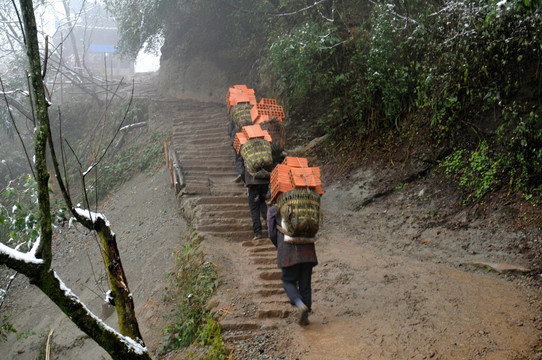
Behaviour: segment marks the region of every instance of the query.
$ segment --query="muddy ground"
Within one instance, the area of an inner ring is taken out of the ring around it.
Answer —
[[[373,166],[361,168],[341,178],[326,174],[322,202],[324,217],[317,244],[319,263],[313,274],[313,311],[310,325],[301,327],[295,323],[295,311],[284,318],[266,320],[266,327],[229,343],[234,359],[282,359],[286,360],[351,359],[541,359],[542,331],[540,273],[534,270],[532,252],[529,259],[517,247],[517,243],[534,244],[542,241],[539,235],[518,230],[510,224],[510,216],[505,207],[496,206],[484,216],[474,216],[469,209],[458,206],[458,196],[431,173],[418,180],[403,184],[404,175],[400,171],[380,172]],[[176,201],[169,183],[169,171],[164,168],[152,175],[141,174],[129,181],[103,205],[103,210],[115,231],[145,341],[154,355],[160,346],[168,315],[174,308],[174,302],[167,301],[168,273],[174,269],[174,252],[187,225],[180,213],[182,205]],[[1,359],[36,359],[40,352],[49,329],[54,329],[52,359],[108,359],[107,355],[82,333],[46,298],[19,276],[13,285],[6,303],[11,320],[22,336],[10,335],[7,342],[0,343]],[[93,237],[71,228],[55,241],[54,267],[64,281],[94,311],[109,323],[115,326],[115,317],[102,302],[106,282],[99,264],[98,245]],[[232,305],[231,311],[247,311],[252,296],[246,272],[250,269],[242,257],[242,247],[239,242],[210,239],[203,242],[204,251],[217,267],[223,281],[215,296]],[[382,190],[382,182],[398,185],[390,193],[361,206]],[[168,117],[154,115],[150,120],[165,128],[177,114],[170,113]],[[182,359],[187,353],[178,351],[163,358]]]

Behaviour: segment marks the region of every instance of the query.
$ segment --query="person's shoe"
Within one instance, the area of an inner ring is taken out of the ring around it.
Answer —
[[[298,324],[302,326],[310,325],[309,324],[308,316],[309,312],[309,311],[308,307],[304,304],[302,303],[300,307],[299,305],[298,312]]]
[[[262,239],[262,234],[255,234],[254,238],[252,239],[253,241],[256,240]]]

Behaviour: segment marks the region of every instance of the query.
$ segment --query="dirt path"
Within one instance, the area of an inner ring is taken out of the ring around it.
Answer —
[[[514,236],[500,233],[498,226],[488,229],[475,228],[462,231],[448,231],[443,227],[432,228],[418,236],[420,226],[415,216],[423,218],[425,213],[432,213],[433,201],[416,203],[423,184],[416,184],[385,200],[358,211],[350,211],[366,194],[359,190],[373,179],[370,173],[361,171],[346,185],[335,184],[328,187],[323,204],[327,216],[318,249],[322,266],[317,269],[315,276],[315,302],[318,304],[312,325],[302,331],[296,343],[307,350],[305,359],[327,359],[334,357],[359,359],[536,359],[534,347],[540,340],[539,322],[540,295],[524,285],[521,277],[508,280],[494,272],[476,271],[466,264],[477,262],[498,263],[513,261],[502,254],[469,255],[461,246],[467,238],[472,242],[499,242],[494,236]]]
[[[203,247],[209,260],[215,264],[223,280],[213,300],[224,327],[225,337],[236,359],[301,359],[541,359],[535,350],[541,346],[541,292],[529,283],[529,277],[517,272],[503,273],[488,270],[491,264],[498,269],[520,269],[527,266],[506,247],[509,242],[525,235],[508,230],[501,220],[507,214],[495,213],[485,222],[472,222],[465,212],[455,210],[448,195],[435,190],[430,176],[408,184],[364,207],[358,206],[377,192],[379,181],[386,175],[363,170],[338,181],[326,180],[322,205],[325,216],[317,246],[319,262],[314,274],[314,307],[310,326],[300,328],[281,287],[273,246],[266,240],[253,242],[245,188],[231,181],[236,177],[232,151],[228,141],[226,109],[224,105],[187,101],[150,99],[150,130],[174,128],[173,139],[186,175],[187,186],[179,204],[173,197],[166,168],[153,176],[141,174],[126,184],[103,208],[119,239],[119,246],[147,345],[154,352],[160,344],[165,315],[173,309],[172,304],[163,303],[168,273],[174,266],[173,250],[187,225],[180,215],[178,208],[204,238]],[[55,328],[53,359],[108,359],[107,355],[79,331],[45,298],[19,278],[9,307],[16,326],[21,331],[34,331],[35,335],[17,340],[14,336],[0,346],[1,359],[36,359],[45,329]],[[99,260],[94,239],[72,232],[58,246],[60,256],[55,259],[55,269],[92,309],[114,325],[114,318],[103,305],[88,259]],[[183,359],[182,352],[168,354],[167,359]],[[106,283],[99,275],[98,283]],[[77,269],[68,266],[78,263]]]

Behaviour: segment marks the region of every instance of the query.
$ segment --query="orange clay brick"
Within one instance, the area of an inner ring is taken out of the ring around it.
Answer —
[[[266,98],[262,98],[258,104],[261,105],[277,105],[277,101],[276,99]]]
[[[257,104],[253,89],[249,89],[244,85],[234,85],[234,87],[228,89],[228,92],[226,98],[226,103],[228,112],[230,111],[231,107],[236,105],[240,103],[249,103],[253,105]]]
[[[284,111],[282,106],[278,105],[267,105],[257,104],[256,106],[260,115],[268,115],[279,118],[283,119],[285,116]]]
[[[242,146],[248,141],[244,133],[240,132],[239,132],[237,133],[236,133],[233,145],[237,153],[239,154]]]
[[[289,172],[290,168],[286,165],[278,164],[274,169],[271,174],[270,178],[271,188],[271,200],[276,202],[277,197],[281,194],[285,192],[289,191],[293,189],[289,176]]]
[[[307,158],[287,156],[283,161],[282,164],[286,165],[290,167],[303,167],[308,168],[308,162]]]
[[[265,104],[261,101],[257,105],[252,107],[251,112],[251,116],[254,123],[260,123],[264,121],[268,121],[272,119],[276,119],[282,121],[285,117],[284,111],[282,106],[275,104]],[[264,100],[274,100],[272,99],[261,99]]]
[[[284,164],[278,164],[271,173],[270,181],[271,185],[271,197],[272,201],[276,201],[277,197],[283,193],[296,188],[309,188],[321,195],[323,195],[320,176],[320,167],[311,167],[305,166],[308,162],[306,158],[287,157],[283,163]],[[285,164],[288,160],[291,164]],[[291,166],[292,163],[296,166]]]
[[[250,94],[255,94],[254,89],[249,88],[245,85],[234,85],[233,88],[240,90],[245,93]]]
[[[320,169],[316,167],[312,167],[310,168],[291,168],[289,172],[290,180],[293,187],[298,188],[306,187],[313,188],[317,186],[321,186],[320,173]]]
[[[259,125],[249,125],[247,126],[243,126],[242,130],[248,140],[250,140],[256,138],[260,138],[264,139],[265,135],[263,131]]]

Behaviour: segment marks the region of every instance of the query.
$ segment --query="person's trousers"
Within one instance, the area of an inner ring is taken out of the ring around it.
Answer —
[[[291,266],[282,268],[282,274],[281,278],[283,283],[283,287],[290,300],[291,304],[295,305],[297,299],[301,299],[304,304],[310,309],[312,304],[312,294],[311,281],[313,265],[312,263],[302,263]]]
[[[267,206],[265,202],[265,198],[268,190],[268,184],[263,184],[261,185],[252,185],[248,187],[248,198],[250,213],[252,221],[254,234],[262,235],[262,225],[260,216],[266,219],[267,217]]]

